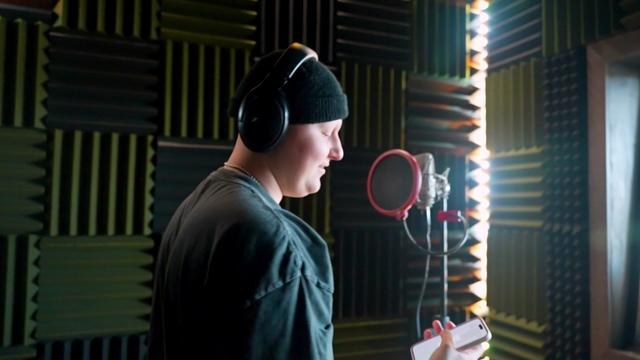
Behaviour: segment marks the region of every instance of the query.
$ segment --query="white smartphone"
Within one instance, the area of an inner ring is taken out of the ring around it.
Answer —
[[[454,348],[458,350],[463,350],[491,339],[491,333],[485,322],[480,318],[474,318],[459,325],[450,331],[453,339]],[[412,360],[429,360],[433,352],[440,346],[441,340],[439,335],[434,337],[414,344],[411,348]]]

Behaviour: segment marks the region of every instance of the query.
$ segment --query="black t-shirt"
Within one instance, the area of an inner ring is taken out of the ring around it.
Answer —
[[[276,203],[259,183],[247,176],[225,168],[220,168],[209,175],[177,209],[166,230],[160,246],[156,267],[149,346],[149,359],[332,359],[333,326],[331,322],[333,285],[332,270],[326,243],[308,224]]]

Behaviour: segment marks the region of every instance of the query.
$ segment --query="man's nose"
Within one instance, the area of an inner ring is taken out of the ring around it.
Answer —
[[[343,158],[344,154],[343,150],[339,136],[335,137],[334,145],[330,153],[330,158],[335,161],[339,161]]]

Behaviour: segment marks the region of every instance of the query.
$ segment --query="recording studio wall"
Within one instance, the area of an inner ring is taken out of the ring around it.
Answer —
[[[640,27],[640,8],[636,2],[588,0],[579,1],[531,0],[508,1],[496,0],[489,6],[489,65],[487,83],[487,128],[488,146],[491,151],[491,225],[488,255],[488,303],[491,310],[489,318],[494,337],[490,351],[491,359],[588,359],[590,330],[589,309],[589,282],[587,162],[586,44]]]
[[[387,149],[401,147],[415,153],[427,151],[435,154],[438,173],[450,167],[453,192],[448,206],[465,211],[474,207],[466,192],[475,185],[469,174],[480,167],[469,155],[479,148],[469,137],[477,128],[478,107],[470,98],[479,90],[469,81],[477,70],[470,62],[469,38],[474,17],[470,12],[471,1],[459,0],[208,0],[63,0],[26,2],[34,6],[0,5],[0,224],[0,359],[142,359],[145,355],[156,247],[173,211],[202,178],[228,158],[235,136],[234,120],[225,115],[228,102],[242,77],[258,57],[297,40],[315,49],[339,79],[349,98],[350,113],[341,133],[346,156],[329,170],[320,192],[303,200],[285,199],[282,205],[298,214],[322,234],[330,246],[336,282],[334,308],[336,357],[344,359],[407,359],[415,309],[425,257],[408,246],[400,225],[373,212],[364,193],[367,170],[377,155]],[[480,257],[472,250],[481,240],[473,238],[449,263],[450,313],[457,322],[469,314],[469,307],[484,297],[472,287],[479,282]],[[438,312],[439,263],[434,260],[424,310],[425,321]],[[541,86],[540,62],[531,61],[509,73]],[[536,134],[525,156],[536,157],[542,141]],[[499,310],[519,314],[507,297]],[[532,319],[542,318],[545,307],[527,313]],[[538,251],[536,239],[523,235],[532,249]],[[442,235],[434,229],[435,247]],[[562,57],[557,66],[573,61]],[[452,228],[451,237],[462,235]],[[562,238],[564,230],[552,233]],[[471,225],[479,223],[471,214]]]

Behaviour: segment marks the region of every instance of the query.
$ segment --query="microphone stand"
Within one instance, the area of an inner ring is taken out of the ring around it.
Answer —
[[[418,248],[422,251],[427,254],[425,269],[425,273],[416,308],[416,334],[418,339],[421,339],[421,330],[422,332],[420,317],[422,301],[426,288],[428,278],[430,259],[431,256],[437,256],[442,258],[441,268],[442,278],[440,298],[441,314],[435,314],[445,326],[449,319],[447,305],[448,295],[448,255],[456,252],[465,244],[468,238],[468,225],[466,219],[462,216],[460,211],[454,210],[448,211],[448,197],[450,190],[447,179],[448,169],[441,175],[433,174],[440,183],[439,189],[437,193],[436,200],[443,200],[442,210],[438,212],[436,218],[443,223],[442,244],[442,251],[431,251],[431,245],[430,232],[431,224],[430,215],[431,207],[426,205],[425,212],[427,224],[426,237],[427,248],[419,244],[413,237],[407,223],[406,218],[402,220],[405,231],[410,241]],[[454,222],[462,222],[464,229],[464,234],[461,240],[449,250],[448,245],[448,222]]]
[[[442,242],[442,250],[441,265],[442,276],[441,287],[441,321],[444,327],[446,324],[449,319],[447,311],[448,277],[448,257],[447,253],[448,249],[448,228],[447,221],[443,221],[443,230],[441,242]],[[447,199],[445,196],[443,199],[443,211],[446,212],[447,210]]]

